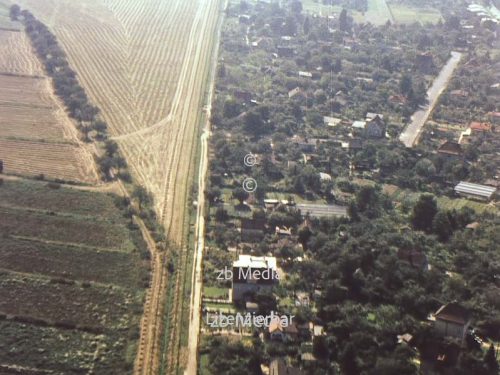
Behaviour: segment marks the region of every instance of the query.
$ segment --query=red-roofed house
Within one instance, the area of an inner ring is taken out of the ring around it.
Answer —
[[[487,132],[491,132],[492,128],[492,126],[490,123],[482,122],[471,122],[469,126],[472,132],[473,133],[477,133],[482,132],[480,133]]]

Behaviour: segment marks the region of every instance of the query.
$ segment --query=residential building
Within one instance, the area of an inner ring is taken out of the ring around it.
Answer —
[[[338,125],[342,122],[342,119],[333,117],[325,116],[323,118],[324,123],[328,126],[330,127],[334,127]]]
[[[297,340],[299,331],[295,323],[292,323],[288,325],[283,325],[280,319],[277,319],[272,321],[268,328],[269,336],[272,341],[292,342]]]
[[[291,98],[295,97],[296,95],[301,94],[301,89],[298,87],[297,87],[293,89],[288,92],[288,97]]]
[[[450,96],[452,97],[459,98],[466,98],[469,96],[469,92],[464,90],[458,89],[460,90],[453,90],[450,92]]]
[[[276,257],[257,257],[249,255],[239,255],[239,259],[233,263],[232,272],[232,298],[233,302],[237,302],[242,301],[254,294],[262,290],[270,290],[279,283],[276,262]]]
[[[469,311],[462,306],[455,302],[451,302],[441,307],[433,316],[435,330],[441,335],[444,336],[454,337],[458,339],[463,340],[471,323],[471,315]]]
[[[298,368],[287,365],[285,361],[283,359],[279,358],[278,359],[274,359],[270,364],[269,371],[269,375],[303,375],[306,373],[304,372]]]
[[[364,130],[366,126],[366,121],[355,121],[352,123],[352,127],[356,129],[359,129]]]
[[[473,121],[475,122],[471,122],[469,127],[471,130],[472,134],[479,133],[491,132],[492,130],[492,126],[490,123],[484,122],[479,122]]]
[[[378,115],[377,115],[368,121],[365,127],[365,136],[369,138],[381,138],[385,137],[386,130],[386,126],[382,116]]]
[[[365,117],[365,121],[367,121],[367,122],[372,120],[376,118],[374,117],[379,117],[382,121],[384,118],[384,116],[383,115],[379,113],[367,112],[366,116]]]

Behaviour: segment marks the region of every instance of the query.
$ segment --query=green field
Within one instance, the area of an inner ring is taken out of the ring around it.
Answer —
[[[0,186],[0,306],[0,364],[33,368],[42,372],[71,374],[90,373],[102,374],[131,374],[139,333],[139,324],[142,313],[144,290],[150,280],[144,259],[147,249],[138,230],[132,226],[124,211],[116,206],[117,197],[110,194],[83,191],[68,187],[52,188],[42,181],[4,181]]]
[[[396,23],[403,24],[410,24],[415,22],[419,22],[423,24],[430,23],[435,23],[439,22],[442,18],[441,14],[438,9],[428,8],[416,8],[404,5],[398,4],[389,4],[391,10],[394,17]]]
[[[387,4],[385,0],[368,0],[368,10],[365,15],[365,22],[369,22],[375,25],[383,25],[389,21],[393,22],[390,9]]]
[[[444,209],[450,210],[454,209],[458,210],[464,207],[467,207],[472,209],[479,213],[487,212],[494,213],[499,211],[494,205],[471,200],[462,198],[451,198],[444,196],[437,197],[437,201],[439,208]],[[393,200],[397,202],[401,202],[406,201],[414,203],[419,199],[420,193],[414,192],[408,190],[402,189],[397,189],[394,193],[390,195]]]
[[[389,20],[396,23],[403,24],[408,24],[416,22],[424,23],[436,23],[442,18],[439,10],[432,8],[417,8],[401,4],[395,4],[388,0],[368,0],[368,11],[363,13],[355,10],[349,10],[350,15],[353,17],[354,21],[360,23],[369,22],[375,25],[383,25]],[[306,12],[324,15],[322,16],[333,15],[338,15],[342,9],[340,6],[323,5],[320,0],[302,0],[303,7]]]
[[[228,298],[229,293],[229,289],[225,288],[211,287],[204,287],[203,290],[203,296],[205,297],[221,299],[225,299]]]
[[[342,9],[340,6],[332,5],[326,5],[322,4],[321,0],[302,0],[303,8],[306,12],[321,14],[325,16],[327,15],[331,15],[340,13]]]

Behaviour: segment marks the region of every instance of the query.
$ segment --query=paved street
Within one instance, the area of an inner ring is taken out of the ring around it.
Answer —
[[[404,143],[406,147],[413,147],[417,141],[422,130],[429,116],[433,110],[441,94],[446,88],[452,75],[458,64],[462,56],[462,54],[458,52],[451,52],[451,56],[450,58],[437,77],[430,88],[427,92],[428,99],[428,103],[419,110],[414,113],[411,119],[411,122],[400,136],[400,140]]]

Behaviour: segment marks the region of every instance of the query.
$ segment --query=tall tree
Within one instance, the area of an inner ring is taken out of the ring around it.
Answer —
[[[411,221],[415,229],[430,232],[432,228],[432,225],[434,218],[438,211],[437,204],[435,197],[431,194],[422,194],[417,202],[413,208],[413,211],[411,217]]]
[[[16,21],[17,21],[21,11],[20,7],[16,4],[15,4],[10,7],[10,16],[11,20]]]
[[[439,240],[444,242],[448,240],[452,234],[453,230],[448,213],[443,211],[439,211],[435,216],[432,223],[433,232],[438,236]]]
[[[239,201],[240,205],[249,197],[249,193],[246,191],[241,187],[237,187],[237,188],[233,190],[232,196]]]
[[[348,32],[349,30],[349,22],[347,12],[348,11],[344,8],[343,8],[339,16],[339,28],[341,31]]]
[[[484,362],[491,374],[498,374],[499,370],[499,366],[495,355],[495,349],[493,344],[491,344],[487,352],[484,357]]]

